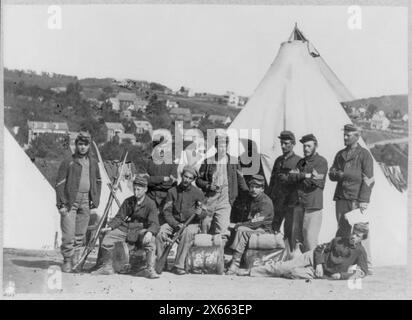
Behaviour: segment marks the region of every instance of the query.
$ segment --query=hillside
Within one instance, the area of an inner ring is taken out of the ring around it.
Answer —
[[[52,73],[42,72],[42,74],[37,74],[32,71],[11,70],[4,67],[4,81],[14,82],[16,84],[22,81],[28,86],[37,86],[43,89],[54,87],[66,87],[70,83],[78,81],[78,78],[75,76],[70,76],[59,74]]]
[[[358,108],[361,107],[367,108],[368,106],[372,104],[376,106],[378,111],[382,110],[386,114],[391,113],[396,110],[399,110],[401,113],[403,115],[408,113],[408,95],[387,95],[389,96],[373,97],[362,99],[360,99],[344,103],[352,107]]]

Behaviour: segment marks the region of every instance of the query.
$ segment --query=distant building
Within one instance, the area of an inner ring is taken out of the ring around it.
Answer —
[[[248,101],[248,98],[246,97],[241,97],[240,95],[239,99],[238,106],[241,107],[245,106]]]
[[[123,120],[131,120],[132,118],[132,112],[129,110],[124,110],[120,112],[120,119]]]
[[[153,128],[150,122],[146,120],[134,120],[132,123],[132,125],[134,132],[138,134],[142,134],[145,132],[149,132],[149,133],[152,137],[153,129]]]
[[[176,93],[177,94],[181,96],[189,97],[193,97],[195,96],[195,92],[191,89],[187,87],[182,86]]]
[[[56,93],[59,93],[66,92],[66,87],[62,87],[64,86],[60,87],[54,87],[49,89]]]
[[[125,131],[124,127],[121,123],[107,122],[105,123],[106,133],[106,141],[109,142],[115,137],[117,136],[120,140],[120,135],[125,133]]]
[[[146,109],[149,103],[149,101],[144,99],[140,97],[137,97],[134,103],[134,111],[137,111],[146,112]]]
[[[119,99],[116,98],[116,97],[112,97],[107,100],[112,104],[112,110],[115,111],[120,111],[120,104]]]
[[[239,101],[240,97],[234,93],[233,92],[229,92],[227,93],[228,97],[227,100],[227,104],[228,106],[237,107],[239,105]]]
[[[405,114],[402,118],[402,119],[404,122],[408,122],[408,114]]]
[[[167,100],[166,103],[166,107],[170,109],[174,108],[178,108],[179,107],[179,103],[175,101]]]
[[[119,92],[117,96],[116,97],[119,101],[119,106],[121,111],[128,109],[132,104],[134,107],[134,104],[137,99],[137,97],[135,93],[123,92]]]
[[[136,143],[136,138],[134,134],[126,133],[121,133],[118,135],[119,139],[119,143],[123,143],[127,140],[129,140],[132,145],[135,145]]]
[[[192,117],[190,109],[184,108],[172,108],[169,113],[172,120],[175,121],[179,121],[190,122],[192,119]]]
[[[383,130],[387,130],[390,124],[390,120],[386,117],[383,111],[378,111],[380,112],[375,113],[372,118],[371,121],[371,129]]]
[[[227,125],[231,123],[232,121],[232,119],[228,116],[214,115],[210,115],[208,118],[208,120],[214,123],[222,123],[223,125]]]
[[[27,122],[28,126],[28,144],[30,144],[32,140],[36,138],[39,134],[50,133],[66,135],[68,134],[69,130],[67,123],[63,122],[45,122],[33,121],[29,121]]]
[[[198,114],[193,114],[192,117],[191,126],[195,128],[197,128],[199,126],[200,122],[205,116],[205,114],[204,113],[200,113]]]

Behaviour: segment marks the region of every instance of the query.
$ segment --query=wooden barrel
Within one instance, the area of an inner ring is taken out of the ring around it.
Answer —
[[[196,246],[192,246],[189,251],[186,261],[186,270],[191,273],[202,274],[217,274],[221,275],[224,271],[224,266],[223,251],[222,246],[218,245],[219,246],[208,246],[204,247]]]

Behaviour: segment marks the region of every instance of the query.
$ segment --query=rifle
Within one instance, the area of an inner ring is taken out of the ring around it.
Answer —
[[[96,232],[95,232],[83,251],[81,256],[78,261],[72,268],[72,270],[76,270],[80,265],[82,270],[88,256],[94,249],[97,241],[100,235],[101,230],[107,221],[108,215],[114,199],[114,192],[111,192],[103,214],[96,228]],[[112,188],[116,190],[120,182],[120,180],[125,164],[128,153],[128,151],[126,151],[123,159],[121,167],[116,178]]]
[[[184,224],[182,228],[181,228],[167,245],[161,256],[157,259],[155,269],[156,273],[161,274],[166,264],[167,258],[174,244],[182,234],[184,230],[192,221],[197,215],[198,214],[194,213],[189,218]],[[196,201],[194,206],[197,208],[201,206],[201,205],[200,201]]]

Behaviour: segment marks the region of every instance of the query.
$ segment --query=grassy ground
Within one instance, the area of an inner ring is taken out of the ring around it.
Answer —
[[[195,299],[207,300],[226,299],[372,299],[404,299],[412,297],[408,291],[407,267],[396,267],[374,268],[375,274],[362,280],[360,289],[355,289],[346,281],[315,280],[311,281],[274,278],[259,278],[211,275],[189,275],[179,276],[166,272],[162,274],[160,279],[150,280],[129,275],[95,276],[88,274],[62,274],[61,283],[61,289],[53,289],[53,279],[57,275],[56,270],[61,262],[61,256],[56,252],[41,252],[4,249],[3,290],[15,284],[15,295],[9,299],[109,299],[168,299],[188,300]]]

